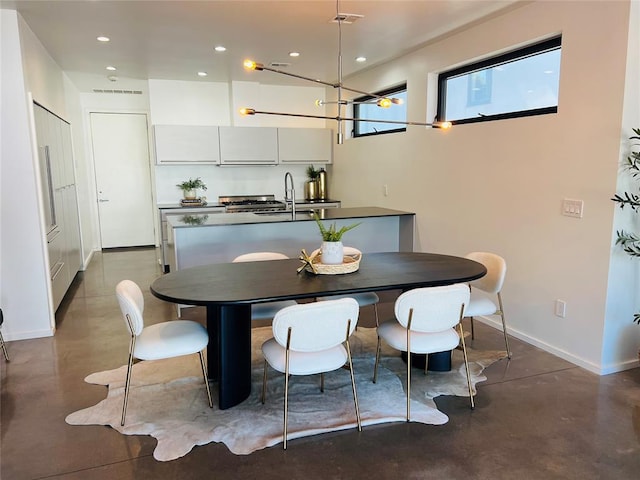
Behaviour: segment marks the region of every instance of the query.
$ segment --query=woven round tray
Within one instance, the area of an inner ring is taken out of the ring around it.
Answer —
[[[357,271],[359,268],[359,264],[362,256],[361,254],[353,255],[345,255],[342,264],[322,264],[322,255],[320,254],[312,259],[313,266],[315,270],[308,264],[305,268],[307,271],[312,273],[330,275],[351,273]]]

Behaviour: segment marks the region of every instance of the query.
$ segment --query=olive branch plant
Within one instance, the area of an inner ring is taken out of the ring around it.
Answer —
[[[632,128],[634,135],[628,138],[632,141],[631,148],[632,150],[623,165],[623,169],[630,174],[632,178],[640,180],[640,151],[633,151],[633,149],[640,146],[640,128]],[[640,258],[640,235],[634,232],[626,231],[623,229],[616,231],[616,245],[620,245],[624,252],[630,256],[636,258]],[[625,191],[620,194],[616,193],[611,200],[617,203],[621,210],[628,206],[633,212],[640,213],[640,188],[638,193],[629,192]],[[640,313],[635,313],[633,321],[640,325]]]
[[[330,242],[337,242],[341,241],[342,235],[348,231],[360,225],[361,222],[347,226],[343,226],[338,230],[335,222],[327,229],[322,223],[317,213],[314,210],[314,218],[319,228],[323,241]]]

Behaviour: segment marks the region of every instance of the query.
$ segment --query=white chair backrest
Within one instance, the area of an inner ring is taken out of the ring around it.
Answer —
[[[144,327],[143,313],[144,309],[144,300],[142,292],[137,284],[130,280],[122,280],[116,287],[116,294],[125,322],[130,333],[136,336],[140,335]],[[131,324],[126,320],[128,314]]]
[[[395,303],[395,314],[398,321],[403,327],[408,328],[410,310],[413,309],[411,330],[422,332],[441,332],[458,324],[461,318],[461,307],[468,305],[470,296],[469,287],[463,283],[445,286],[420,288],[408,291],[400,295]]]
[[[338,345],[346,340],[347,328],[348,321],[351,320],[349,335],[355,330],[359,313],[359,307],[357,301],[352,298],[345,298],[337,300],[331,300],[308,303],[286,307],[276,313],[272,326],[274,337],[279,344],[286,348],[289,326],[292,330],[290,349],[295,351],[306,352],[322,351]]]
[[[506,273],[506,261],[499,255],[487,252],[472,252],[466,255],[466,258],[473,260],[482,264],[487,268],[487,274],[483,277],[469,283],[474,287],[489,293],[495,294],[499,293],[502,289]]]
[[[284,259],[288,259],[289,257],[281,253],[273,252],[254,252],[241,255],[237,257],[233,260],[233,263],[243,262],[258,261],[277,260]]]

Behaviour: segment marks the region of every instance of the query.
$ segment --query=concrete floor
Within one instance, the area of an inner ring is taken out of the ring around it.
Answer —
[[[512,337],[513,360],[497,362],[485,371],[488,381],[479,384],[475,411],[470,411],[467,398],[439,397],[437,406],[451,418],[444,426],[399,423],[367,427],[361,432],[351,430],[290,441],[286,453],[280,445],[245,456],[232,455],[222,443],[197,447],[185,457],[169,462],[158,462],[151,457],[156,440],[147,436],[124,436],[107,426],[68,426],[64,420],[69,413],[94,404],[106,396],[106,387],[86,384],[83,380],[89,373],[115,368],[127,363],[128,337],[113,290],[120,279],[130,278],[145,288],[147,323],[173,318],[173,308],[148,294],[148,286],[160,273],[154,249],[96,253],[87,271],[79,275],[57,314],[57,334],[52,338],[9,342],[10,364],[0,360],[2,378],[0,472],[1,479],[189,479],[193,478],[274,479],[397,479],[640,479],[640,368],[601,378]],[[475,348],[504,349],[501,333],[477,322]],[[393,297],[387,296],[381,306],[382,316],[392,313]],[[187,316],[203,319],[202,309],[188,309]],[[362,324],[370,321],[363,312]]]

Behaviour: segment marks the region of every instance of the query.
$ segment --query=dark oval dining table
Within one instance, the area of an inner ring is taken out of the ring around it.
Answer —
[[[357,272],[335,275],[316,275],[307,271],[297,272],[302,263],[297,259],[217,264],[193,267],[166,274],[154,281],[150,288],[153,295],[165,301],[206,307],[206,318],[209,340],[207,355],[210,378],[218,381],[219,409],[225,409],[237,405],[249,396],[251,389],[251,305],[275,300],[304,299],[332,295],[438,286],[474,280],[486,275],[486,269],[482,264],[460,257],[427,253],[404,252],[364,253]]]

